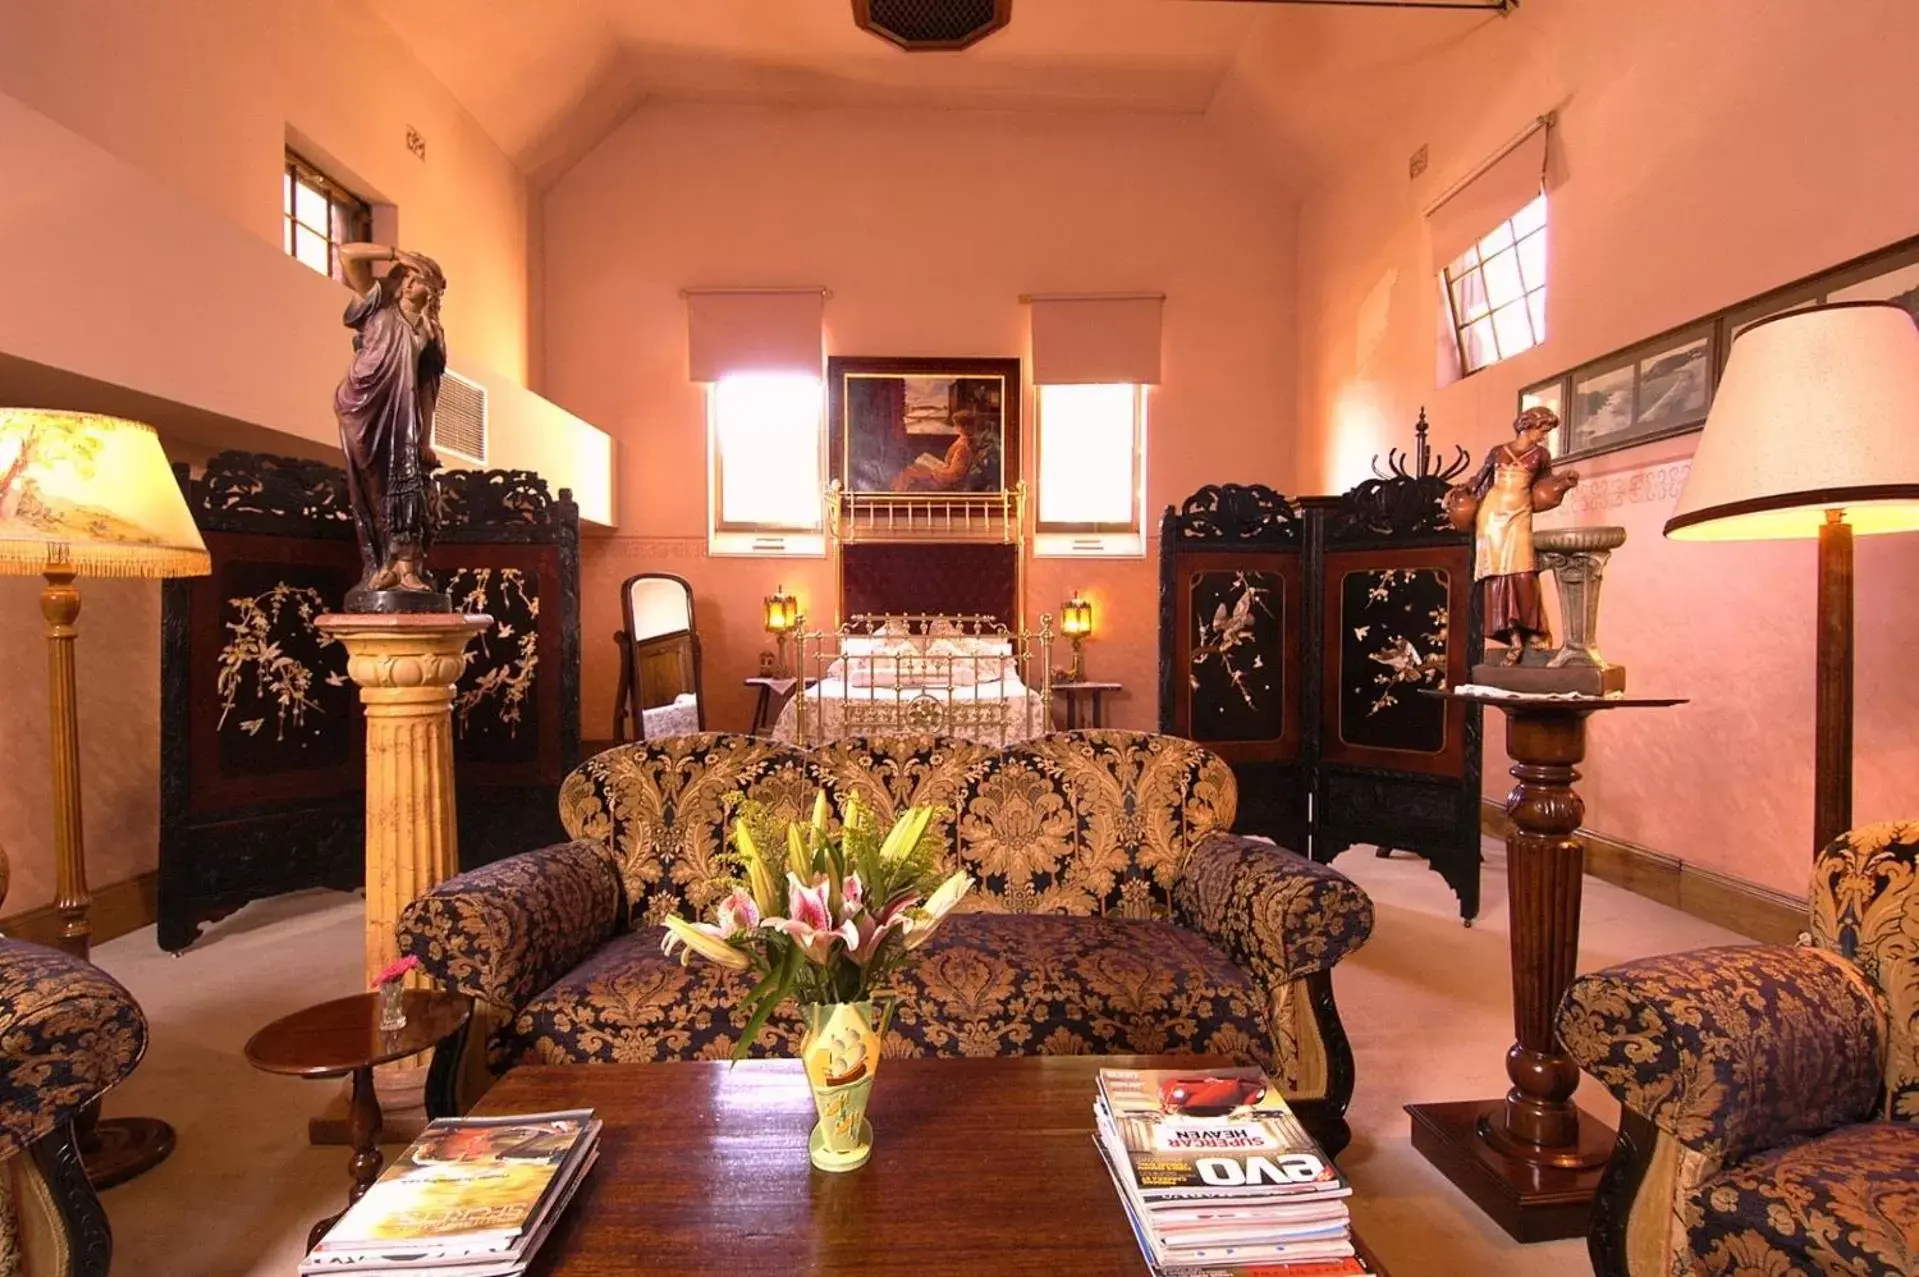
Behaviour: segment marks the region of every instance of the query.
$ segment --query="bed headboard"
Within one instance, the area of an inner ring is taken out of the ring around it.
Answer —
[[[840,620],[863,614],[963,613],[990,616],[1012,631],[1023,628],[1020,583],[1020,546],[1016,543],[944,542],[851,542],[840,545]]]

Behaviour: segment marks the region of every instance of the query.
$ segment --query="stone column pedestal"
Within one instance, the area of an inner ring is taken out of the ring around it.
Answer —
[[[411,901],[458,870],[457,829],[453,767],[451,708],[468,641],[492,625],[490,616],[428,613],[424,614],[328,614],[316,619],[317,626],[347,647],[349,675],[359,687],[366,718],[366,916],[364,970],[367,983],[398,957],[395,928],[399,914]],[[424,1069],[425,1057],[415,1057],[389,1070],[395,1074]],[[410,1079],[416,1094],[420,1080]]]

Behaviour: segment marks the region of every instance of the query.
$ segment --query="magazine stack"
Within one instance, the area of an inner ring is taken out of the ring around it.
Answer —
[[[515,1277],[525,1271],[596,1159],[601,1125],[590,1109],[526,1115],[436,1120],[316,1244],[299,1266],[301,1275],[407,1274],[411,1277]]]
[[[1275,1085],[1258,1068],[1216,1068],[1193,1070],[1101,1069],[1095,1109],[1098,1143],[1154,1277],[1341,1277],[1372,1272],[1354,1246],[1348,1204],[1351,1190],[1329,1158],[1299,1123]]]

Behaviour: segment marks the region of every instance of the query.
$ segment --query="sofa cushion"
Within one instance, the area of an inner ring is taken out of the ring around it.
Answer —
[[[1919,912],[1919,821],[1894,821],[1856,827],[1834,840],[1816,859],[1810,894],[1810,933],[1814,944],[1853,961],[1886,999],[1888,1035],[1884,1074],[1887,1114],[1902,1120],[1919,1120],[1919,943],[1915,943],[1912,920]]]
[[[1919,1130],[1907,1123],[1882,1121],[1850,1126],[1754,1157],[1707,1180],[1695,1193],[1688,1207],[1689,1241],[1700,1277],[1764,1277],[1915,1272],[1919,1263]]]
[[[1196,934],[1169,922],[1108,917],[952,915],[895,982],[903,994],[884,1043],[887,1054],[898,1056],[990,1056],[1038,1054],[1216,1054],[1271,1069],[1274,1062],[1257,989],[1219,950]],[[514,1024],[522,1049],[542,1063],[636,1062],[723,1057],[730,1053],[746,1016],[739,1011],[750,983],[746,976],[696,961],[687,968],[660,952],[661,929],[647,928],[614,940],[531,1002]],[[790,1006],[773,1018],[754,1044],[753,1055],[796,1055],[802,1026]]]
[[[807,811],[819,781],[806,753],[761,738],[717,733],[702,733],[614,747],[582,763],[563,781],[559,802],[560,817],[571,838],[595,840],[609,845],[617,854],[632,919],[657,924],[666,914],[704,913],[725,894],[724,880],[730,871],[723,859],[731,799],[742,797],[765,803],[780,819],[798,819]]]
[[[958,818],[958,858],[982,883],[977,907],[1013,913],[1119,914],[1137,918],[1169,916],[1172,890],[1193,848],[1216,830],[1231,828],[1238,798],[1232,772],[1221,759],[1193,742],[1170,736],[1118,730],[1091,730],[1049,734],[987,756],[971,773]]]

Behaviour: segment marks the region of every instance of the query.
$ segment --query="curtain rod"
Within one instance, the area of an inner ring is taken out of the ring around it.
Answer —
[[[717,286],[713,287],[682,287],[679,291],[683,298],[704,295],[799,294],[817,294],[829,300],[833,295],[831,289],[823,286],[763,287],[737,287]]]
[[[1538,116],[1523,129],[1474,166],[1470,171],[1453,183],[1424,209],[1423,216],[1430,216],[1462,192],[1481,176],[1541,129],[1550,130],[1556,123],[1556,111],[1549,111]]]
[[[1106,300],[1120,301],[1135,300],[1152,300],[1165,301],[1166,295],[1162,292],[1084,292],[1080,293],[1043,293],[1039,294],[1021,293],[1017,300],[1022,304],[1046,301],[1083,301]]]

